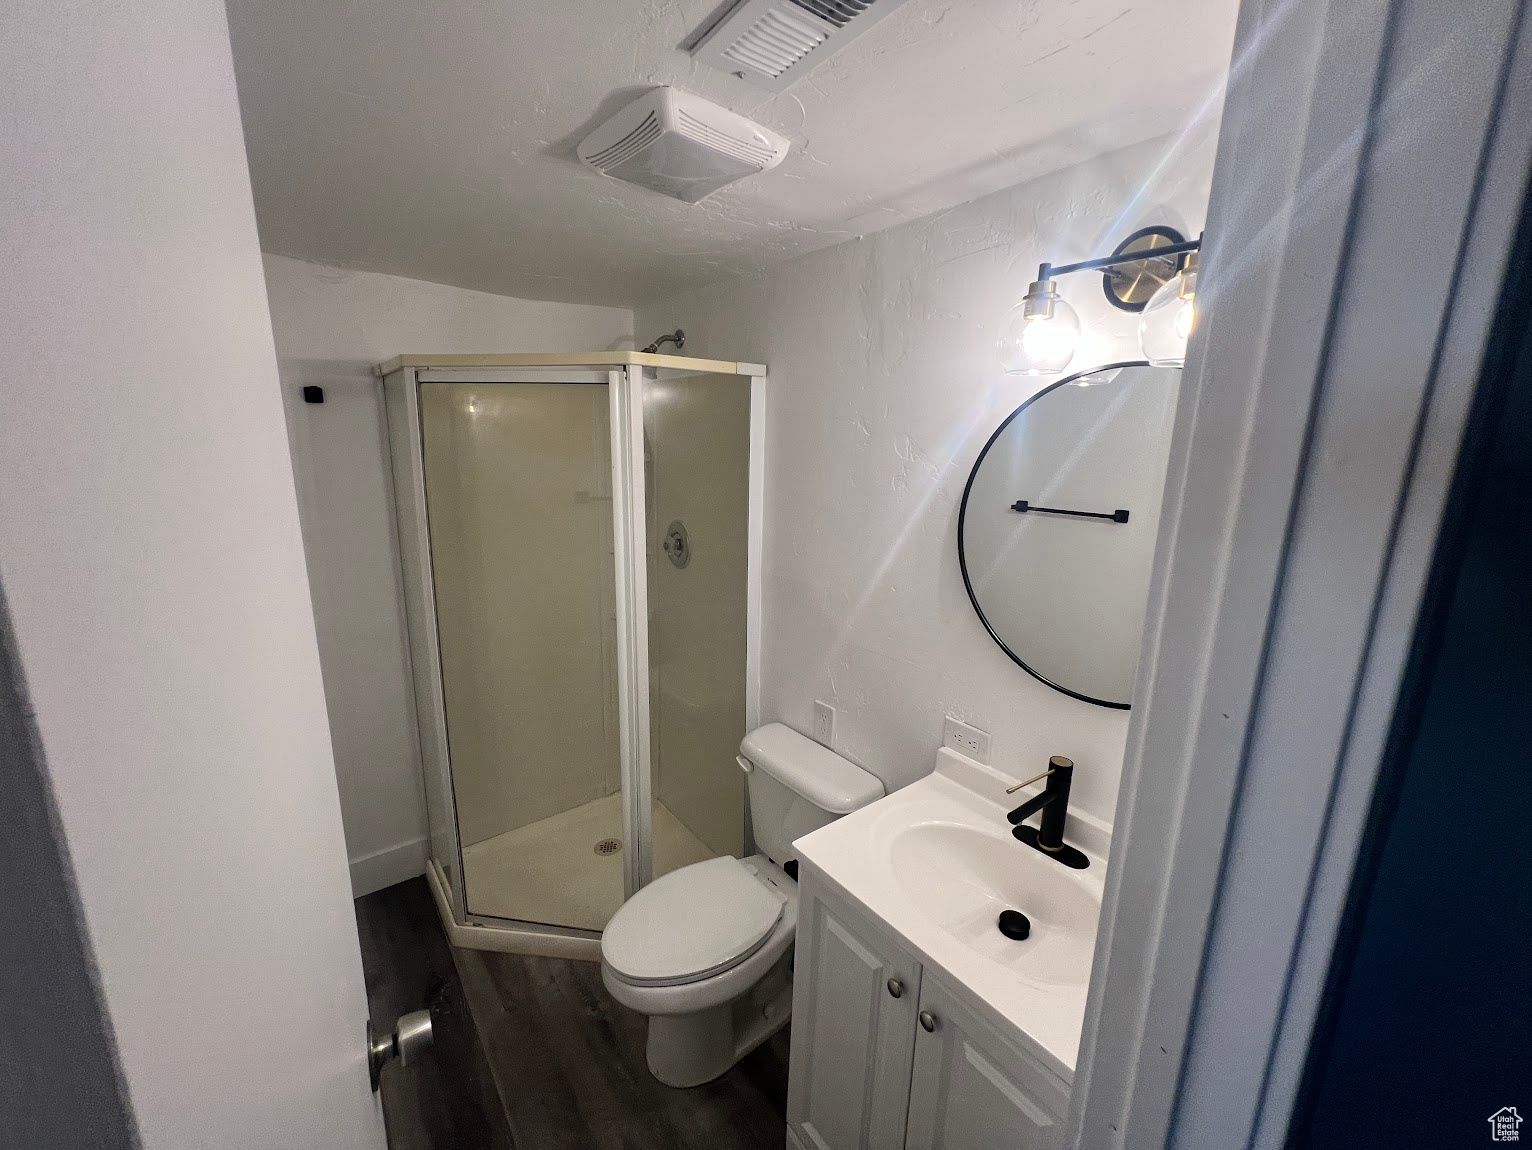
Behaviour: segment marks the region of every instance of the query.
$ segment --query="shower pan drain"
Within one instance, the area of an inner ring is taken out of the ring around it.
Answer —
[[[597,842],[594,848],[596,855],[607,856],[620,852],[623,844],[619,838],[606,838]]]

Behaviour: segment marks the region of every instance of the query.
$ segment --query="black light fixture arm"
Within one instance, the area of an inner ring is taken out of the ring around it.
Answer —
[[[1127,263],[1140,263],[1159,258],[1180,255],[1200,250],[1203,241],[1201,235],[1196,239],[1145,250],[1130,252],[1062,265],[1040,264],[1037,280],[1045,281],[1067,274],[1079,271],[1098,270]]]

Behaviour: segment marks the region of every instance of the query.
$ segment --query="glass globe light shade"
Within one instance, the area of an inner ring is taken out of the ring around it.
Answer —
[[[1005,373],[1034,376],[1058,374],[1067,367],[1075,352],[1079,334],[1079,319],[1074,309],[1058,295],[1052,281],[1041,281],[1033,284],[1025,298],[1007,313],[998,346],[999,357]]]
[[[1143,357],[1152,364],[1178,366],[1184,365],[1187,342],[1196,321],[1195,291],[1197,278],[1196,256],[1193,252],[1183,271],[1161,286],[1146,304],[1139,323],[1139,338]]]

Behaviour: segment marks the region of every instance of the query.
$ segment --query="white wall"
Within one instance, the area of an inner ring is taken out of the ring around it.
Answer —
[[[994,763],[1018,772],[1039,766],[1052,753],[1070,754],[1078,765],[1073,794],[1079,807],[1109,821],[1113,814],[1128,715],[1074,701],[1029,677],[989,640],[966,598],[956,558],[956,520],[963,484],[981,446],[1000,418],[1045,382],[1013,379],[998,371],[994,349],[1000,321],[1045,260],[1058,263],[1105,253],[1128,232],[1147,223],[1168,223],[1193,236],[1200,230],[1208,192],[1213,142],[1204,139],[1139,145],[918,221],[789,261],[764,273],[640,306],[638,331],[685,328],[688,354],[760,361],[769,365],[764,596],[763,715],[808,730],[816,697],[840,707],[836,747],[897,788],[930,771],[947,711],[992,733]],[[1085,335],[1071,371],[1137,355],[1135,318],[1106,304],[1098,278],[1081,274],[1060,283],[1080,313]]]
[[[142,1144],[150,1148],[378,1148],[384,1144],[381,1114],[369,1090],[361,1033],[367,1013],[299,526],[225,19],[221,0],[13,0],[0,37],[0,340],[6,367],[0,390],[0,575]]]
[[[600,350],[632,346],[633,314],[625,309],[527,301],[368,272],[349,272],[268,254],[265,270],[288,420],[341,801],[355,891],[360,895],[422,872],[426,834],[390,487],[385,417],[372,366],[398,353]],[[305,404],[299,392],[306,383],[324,387],[325,404]]]

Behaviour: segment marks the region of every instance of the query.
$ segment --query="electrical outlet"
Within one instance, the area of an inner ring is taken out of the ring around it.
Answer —
[[[816,700],[814,704],[813,735],[814,739],[826,747],[833,748],[836,708],[824,702]]]
[[[958,720],[950,715],[945,718],[943,730],[943,745],[979,763],[988,764],[990,759],[991,738],[988,733]]]

